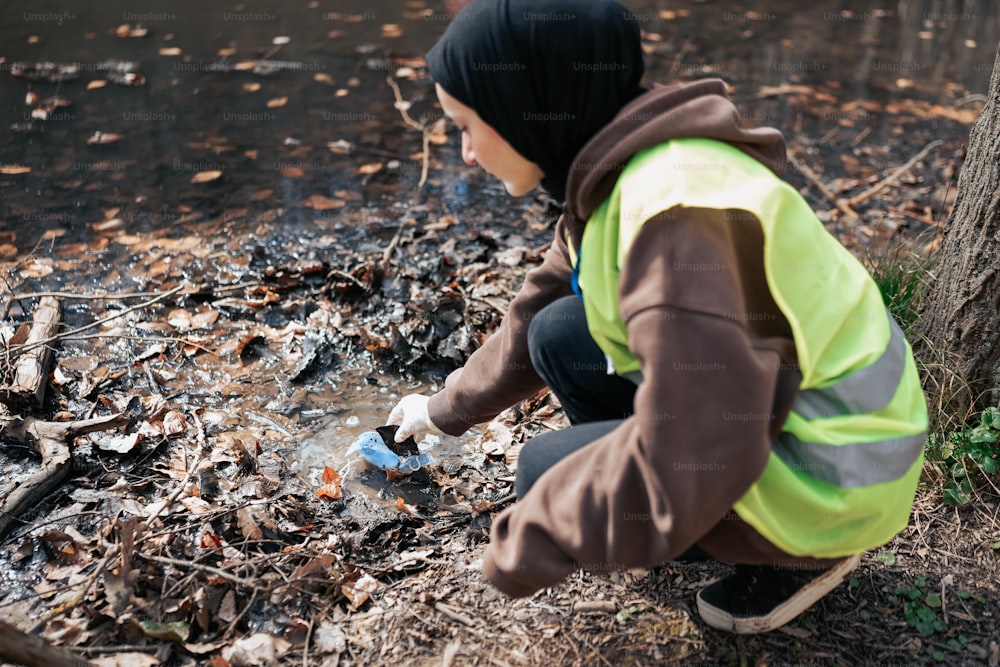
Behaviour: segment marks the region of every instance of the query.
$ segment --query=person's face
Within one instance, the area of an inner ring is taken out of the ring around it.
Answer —
[[[451,119],[461,131],[462,141],[462,158],[468,164],[478,164],[487,172],[501,181],[510,195],[515,196],[524,195],[538,186],[544,175],[539,166],[521,155],[473,110],[450,95],[439,84],[435,84],[437,95],[444,114]]]

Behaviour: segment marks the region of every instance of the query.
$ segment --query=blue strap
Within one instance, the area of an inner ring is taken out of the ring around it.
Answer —
[[[578,253],[576,262],[573,268],[571,276],[571,287],[573,291],[581,300],[583,299],[582,290],[579,284],[579,275],[582,253]]]

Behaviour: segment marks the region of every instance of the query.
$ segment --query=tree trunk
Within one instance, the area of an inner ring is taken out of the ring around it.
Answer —
[[[913,340],[918,358],[926,365],[925,383],[928,395],[933,399],[932,409],[945,411],[947,417],[963,419],[987,404],[996,386],[1000,361],[1000,202],[1000,52],[998,48],[986,104],[971,131],[966,160],[959,176],[956,203],[947,222],[933,275],[922,303],[921,311],[913,330],[921,338]]]

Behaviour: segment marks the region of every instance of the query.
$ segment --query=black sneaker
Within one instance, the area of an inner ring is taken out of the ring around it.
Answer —
[[[696,597],[699,615],[707,624],[717,629],[743,634],[750,634],[771,631],[791,621],[842,582],[860,564],[860,555],[855,555],[826,570],[806,570],[789,567],[737,565],[735,574],[728,576],[701,590]]]

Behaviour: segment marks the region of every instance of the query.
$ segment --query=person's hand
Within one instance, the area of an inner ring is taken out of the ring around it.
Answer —
[[[417,394],[413,394],[403,397],[390,413],[386,424],[392,425],[396,423],[399,427],[394,438],[396,442],[400,442],[411,436],[415,436],[427,433],[431,433],[439,436],[444,434],[431,420],[428,413],[428,407],[429,397]]]

